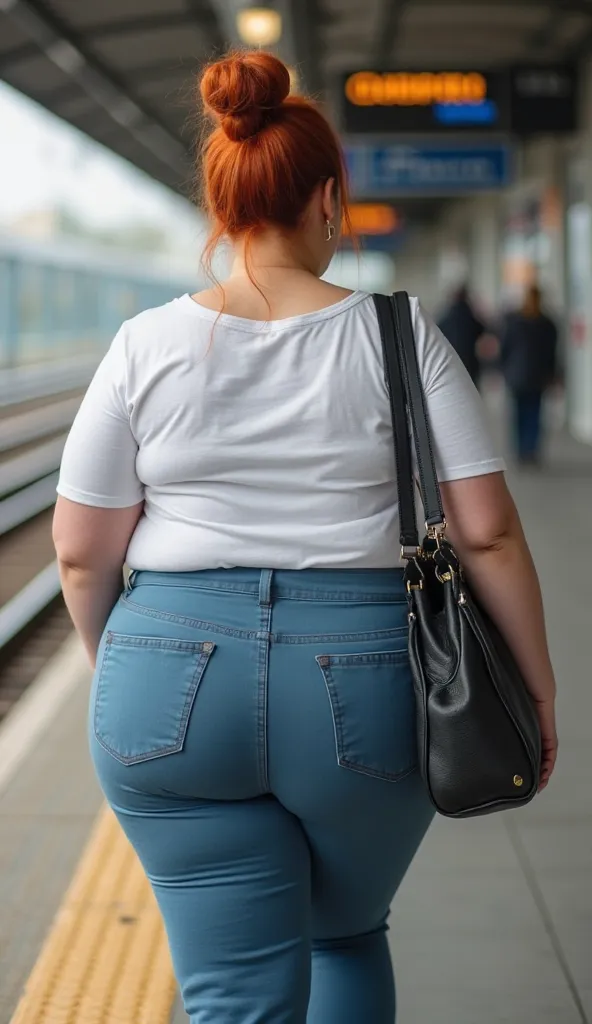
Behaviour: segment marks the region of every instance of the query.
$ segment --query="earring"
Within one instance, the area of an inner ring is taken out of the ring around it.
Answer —
[[[325,241],[330,242],[335,235],[335,226],[327,218],[326,223],[326,230]]]

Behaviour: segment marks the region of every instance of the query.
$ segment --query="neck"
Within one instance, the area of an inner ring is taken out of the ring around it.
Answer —
[[[243,239],[238,239],[234,246],[234,257],[231,270],[231,277],[253,276],[257,279],[273,278],[278,274],[289,272],[311,275],[314,273],[307,258],[306,248],[295,234],[285,235],[273,229],[267,229],[251,239],[247,247]]]

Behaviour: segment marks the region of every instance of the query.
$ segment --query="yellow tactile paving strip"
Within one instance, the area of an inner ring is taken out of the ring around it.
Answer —
[[[106,809],[99,816],[70,887],[65,896],[10,1024],[169,1024],[176,989],[163,924],[153,895],[135,854],[110,810]]]

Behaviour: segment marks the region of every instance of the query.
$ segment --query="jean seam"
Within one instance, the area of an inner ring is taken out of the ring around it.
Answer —
[[[360,763],[350,761],[344,757],[339,757],[339,764],[348,770],[351,770],[363,775],[373,777],[386,782],[392,783],[399,782],[417,770],[417,764],[403,770],[399,773],[390,773],[378,771],[359,764]]]
[[[333,720],[336,751],[336,758],[338,765],[341,763],[341,752],[343,748],[343,731],[341,713],[341,708],[334,686],[333,680],[329,678],[329,674],[320,666],[326,687]]]
[[[176,623],[194,628],[202,628],[207,631],[211,631],[225,635],[247,640],[256,640],[258,635],[256,630],[242,630],[229,627],[224,627],[207,621],[157,610],[153,608],[141,605],[131,600],[124,593],[120,600],[134,612],[153,618]]]
[[[193,590],[236,593],[257,597],[258,589],[258,585],[246,585],[227,583],[222,584],[217,584],[213,582],[200,582],[196,585],[180,582],[176,573],[169,574],[174,578],[169,582],[165,582],[161,581],[152,583],[136,583],[132,589],[136,589],[140,586],[146,586],[171,587],[175,589]]]
[[[198,628],[228,636],[251,641],[258,639],[258,630],[242,630],[230,627],[221,626],[207,621],[160,611],[151,607],[138,604],[129,598],[126,594],[122,594],[120,599],[122,603],[135,613],[159,620],[173,622],[194,628]],[[357,642],[395,638],[405,634],[408,626],[403,626],[388,630],[368,631],[361,633],[329,634],[296,634],[292,635],[280,634],[270,634],[270,643],[291,644]]]
[[[329,659],[330,665],[339,665],[343,666],[354,665],[362,665],[387,664],[396,665],[408,658],[408,648],[403,648],[397,651],[391,651],[371,653],[367,653],[355,652],[338,655],[331,655],[325,656]]]
[[[377,640],[397,639],[406,635],[408,630],[408,625],[391,629],[368,631],[360,633],[308,634],[274,634],[273,643],[299,644],[308,643],[336,643],[363,642]]]
[[[406,605],[406,596],[400,593],[386,592],[336,591],[317,589],[311,590],[279,586],[274,590],[274,600],[280,600],[285,599],[299,601],[335,601],[341,603],[384,603]],[[180,583],[175,580],[168,583],[162,582],[151,584],[155,586],[169,586],[176,589],[199,590],[222,593],[226,592],[242,594],[256,598],[258,593],[258,585],[234,585],[230,583],[220,584],[200,582],[198,586]],[[131,592],[139,586],[150,584],[134,584],[127,592]]]
[[[181,651],[188,653],[196,653],[197,649],[202,655],[205,641],[193,641],[180,638],[135,636],[132,634],[125,634],[115,631],[109,630],[107,633],[107,643],[117,646],[142,647],[155,647]]]
[[[117,760],[126,765],[140,763],[177,753],[182,750],[185,740],[190,715],[206,668],[215,649],[215,644],[210,652],[202,650],[196,664],[195,668],[184,704],[180,714],[177,737],[174,743],[135,755],[123,755],[108,744],[99,732],[98,713],[98,705],[101,686],[108,655],[113,643],[109,638],[113,634],[108,634],[107,644],[103,656],[97,684],[93,721],[95,738],[104,749]]]
[[[269,593],[265,604],[259,598],[259,607],[260,611],[257,650],[257,683],[258,689],[257,722],[258,759],[260,784],[263,793],[269,793],[269,783],[267,737],[268,713],[268,688],[269,654],[271,638],[272,601],[271,594],[271,584],[269,584]]]
[[[379,592],[375,593],[352,591],[293,590],[279,587],[275,594],[276,599],[280,600],[285,599],[293,601],[317,601],[336,602],[350,604],[383,603],[399,605],[406,605],[407,601],[405,595]]]

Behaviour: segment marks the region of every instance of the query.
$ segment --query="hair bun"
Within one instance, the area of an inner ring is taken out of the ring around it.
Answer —
[[[290,77],[287,67],[276,57],[269,53],[257,51],[231,54],[207,67],[200,82],[201,94],[205,107],[219,122],[228,137],[233,141],[242,141],[255,135],[276,117],[290,91]]]

